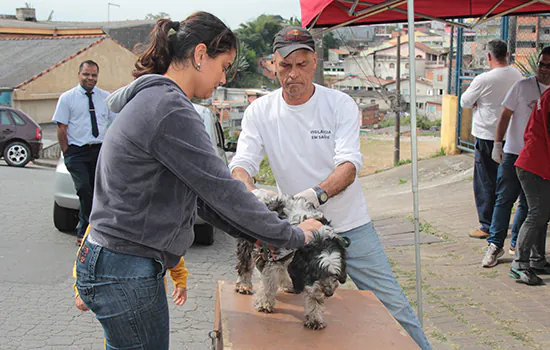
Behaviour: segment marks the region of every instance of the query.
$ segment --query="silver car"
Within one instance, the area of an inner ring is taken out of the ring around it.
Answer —
[[[65,165],[62,155],[57,164],[54,185],[54,201],[53,218],[55,227],[61,231],[71,231],[75,230],[79,221],[79,201],[72,178]],[[212,110],[201,105],[195,104],[195,110],[202,116],[206,130],[211,139],[212,145],[220,157],[227,163],[226,151],[234,153],[236,145],[234,144],[226,148],[222,127]],[[207,245],[213,244],[214,238],[214,230],[212,226],[206,223],[198,216],[195,226],[195,243]]]

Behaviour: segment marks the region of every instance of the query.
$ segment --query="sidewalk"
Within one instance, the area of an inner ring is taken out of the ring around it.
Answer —
[[[440,157],[419,162],[419,197],[421,228],[423,233],[441,238],[440,242],[421,244],[424,324],[427,334],[435,349],[550,349],[550,285],[535,287],[517,283],[507,276],[512,258],[508,253],[509,238],[505,244],[506,253],[500,260],[500,264],[491,269],[481,268],[481,261],[487,241],[469,238],[467,233],[478,227],[477,216],[473,197],[472,180],[474,159],[472,155],[465,154],[457,156]],[[412,217],[411,165],[406,165],[360,179],[369,205],[369,211],[375,223],[390,218],[400,221]],[[384,244],[395,274],[412,304],[416,309],[415,264],[414,246],[389,244],[387,240]],[[550,284],[550,276],[542,275],[543,281]]]

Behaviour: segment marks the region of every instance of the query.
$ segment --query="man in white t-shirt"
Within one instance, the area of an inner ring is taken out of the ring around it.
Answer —
[[[494,206],[496,198],[496,183],[498,164],[491,157],[502,102],[512,85],[523,77],[517,69],[508,65],[508,56],[506,43],[498,38],[488,43],[488,62],[491,70],[476,76],[466,91],[461,95],[461,108],[475,108],[472,124],[472,134],[475,138],[475,161],[473,181],[474,193],[480,227],[469,234],[472,238],[487,238],[489,234]]]
[[[526,218],[528,211],[527,201],[521,187],[514,165],[524,145],[524,133],[532,111],[538,99],[550,84],[550,47],[546,47],[539,55],[536,76],[521,80],[515,83],[507,94],[502,104],[502,112],[498,123],[492,155],[493,160],[501,165],[498,168],[496,193],[497,197],[494,208],[490,230],[490,235],[487,239],[489,245],[482,262],[482,267],[493,267],[497,265],[498,260],[504,253],[503,248],[508,229],[512,207],[519,196],[519,201],[512,228],[512,236],[510,248],[510,254],[514,255],[515,247],[520,228]],[[535,267],[544,266],[546,262],[545,257],[545,243],[540,241],[531,252],[531,264]],[[506,141],[503,146],[503,140],[506,133]]]
[[[394,276],[367,210],[367,205],[357,175],[362,166],[359,132],[360,113],[357,105],[348,95],[313,83],[317,59],[311,34],[300,27],[286,27],[278,33],[274,41],[275,69],[282,88],[253,102],[245,111],[236,154],[229,165],[234,177],[244,182],[249,190],[256,190],[252,178],[258,171],[261,162],[267,154],[280,193],[303,197],[322,211],[337,232],[351,240],[351,244],[347,250],[347,272],[360,290],[372,290],[422,349],[432,349],[416,316]]]

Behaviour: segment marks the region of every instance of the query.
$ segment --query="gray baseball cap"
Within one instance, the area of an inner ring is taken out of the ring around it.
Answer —
[[[274,52],[278,51],[283,58],[285,58],[293,52],[300,49],[305,49],[310,51],[315,52],[315,45],[314,40],[312,36],[307,30],[297,26],[287,26],[277,33],[274,40],[273,49]]]

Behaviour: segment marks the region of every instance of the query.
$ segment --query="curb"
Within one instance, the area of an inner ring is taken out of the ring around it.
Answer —
[[[57,160],[48,160],[39,159],[32,161],[33,164],[39,166],[47,167],[52,168],[56,168],[57,164]]]

